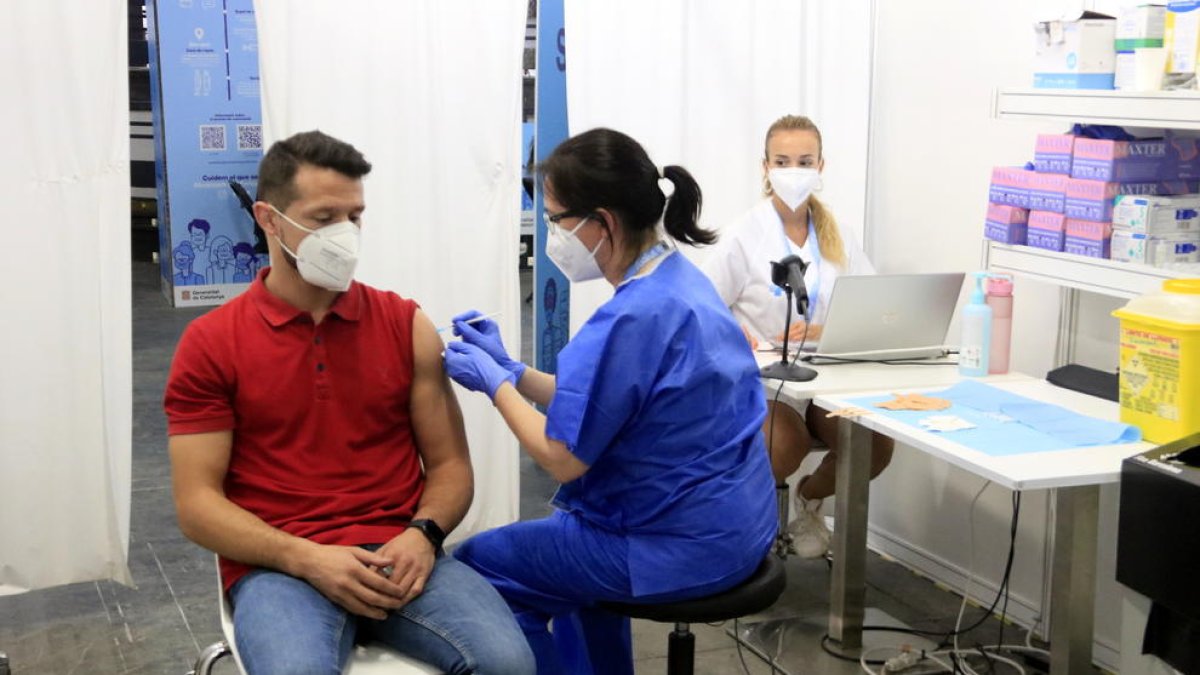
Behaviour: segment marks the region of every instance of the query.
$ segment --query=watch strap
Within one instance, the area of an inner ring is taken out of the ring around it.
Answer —
[[[414,519],[409,523],[409,527],[420,530],[424,536],[428,539],[435,549],[440,551],[442,549],[446,534],[436,522],[430,519]]]

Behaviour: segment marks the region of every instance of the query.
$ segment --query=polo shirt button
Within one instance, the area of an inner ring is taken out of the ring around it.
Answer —
[[[319,345],[321,344],[321,337],[317,335],[314,339],[314,344]]]
[[[323,372],[325,368],[324,364],[322,363],[318,363],[316,368],[318,372]]]

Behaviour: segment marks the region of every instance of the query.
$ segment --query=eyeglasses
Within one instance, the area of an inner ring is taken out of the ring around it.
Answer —
[[[561,220],[565,218],[584,216],[587,213],[569,209],[558,214],[551,214],[549,210],[544,210],[543,215],[544,221],[558,226]]]

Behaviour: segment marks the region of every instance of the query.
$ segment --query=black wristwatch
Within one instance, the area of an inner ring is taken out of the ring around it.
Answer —
[[[436,551],[441,551],[446,537],[446,534],[437,523],[430,519],[416,519],[409,522],[409,527],[420,530],[434,547]]]

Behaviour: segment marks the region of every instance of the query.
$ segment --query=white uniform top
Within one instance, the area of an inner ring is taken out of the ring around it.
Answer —
[[[805,283],[810,293],[816,290],[815,307],[810,301],[811,322],[817,326],[824,323],[836,278],[842,274],[861,275],[874,273],[874,269],[855,237],[844,229],[840,231],[847,259],[846,269],[839,269],[834,263],[821,259],[815,237],[810,236],[804,247],[797,247],[785,234],[782,221],[770,198],[759,203],[740,218],[738,222],[724,232],[718,244],[706,260],[702,269],[712,282],[725,304],[729,306],[738,322],[745,326],[760,340],[772,340],[785,330],[786,294],[771,281],[771,263],[791,254],[797,255],[808,264],[805,276]],[[800,320],[793,304],[792,321]]]

